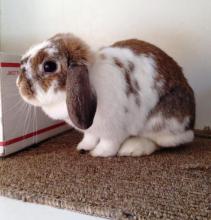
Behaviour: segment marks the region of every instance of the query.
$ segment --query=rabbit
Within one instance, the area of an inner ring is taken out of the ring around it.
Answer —
[[[89,151],[93,157],[132,156],[138,156],[149,155],[161,148],[178,146],[192,141],[194,137],[193,131],[195,119],[195,102],[194,93],[187,81],[180,66],[169,56],[159,48],[149,43],[136,39],[125,40],[117,42],[110,46],[94,51],[81,39],[70,33],[60,33],[39,44],[32,47],[22,56],[20,70],[21,70],[16,82],[21,96],[29,104],[40,107],[50,117],[57,120],[63,120],[85,135],[77,147],[78,151]]]

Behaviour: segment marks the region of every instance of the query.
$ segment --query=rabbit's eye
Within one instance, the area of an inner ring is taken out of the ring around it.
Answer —
[[[45,62],[44,62],[43,66],[44,72],[49,73],[55,72],[57,69],[57,63],[54,61],[47,61]]]

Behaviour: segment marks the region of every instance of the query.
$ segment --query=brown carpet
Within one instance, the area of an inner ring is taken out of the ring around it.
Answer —
[[[194,143],[179,148],[162,150],[153,155],[139,158],[132,158],[128,157],[122,158],[118,157],[114,158],[94,158],[86,154],[79,154],[75,148],[77,142],[81,139],[81,135],[72,131],[51,139],[36,146],[0,160],[0,194],[6,196],[30,202],[39,203],[89,214],[115,219],[211,219],[211,205],[210,201],[211,183],[211,139],[196,138]]]

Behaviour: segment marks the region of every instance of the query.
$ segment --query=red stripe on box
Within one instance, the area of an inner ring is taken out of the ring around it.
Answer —
[[[16,67],[16,68],[20,67],[20,63],[14,63],[4,62],[0,62],[0,67]]]
[[[5,146],[10,145],[14,143],[19,142],[32,137],[48,131],[54,129],[65,125],[66,123],[64,122],[62,122],[57,124],[41,129],[31,133],[29,133],[25,135],[12,139],[6,141],[0,142],[0,146]]]

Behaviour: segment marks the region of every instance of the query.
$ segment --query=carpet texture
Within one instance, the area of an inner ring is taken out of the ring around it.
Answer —
[[[0,194],[6,196],[30,202],[45,204],[56,207],[73,210],[83,213],[114,219],[211,219],[211,187],[211,139],[196,138],[194,143],[179,148],[162,150],[152,155],[138,158],[123,157],[107,158],[94,158],[87,154],[79,154],[75,148],[82,136],[78,133],[74,131],[70,131],[47,141],[6,158],[0,159]]]

